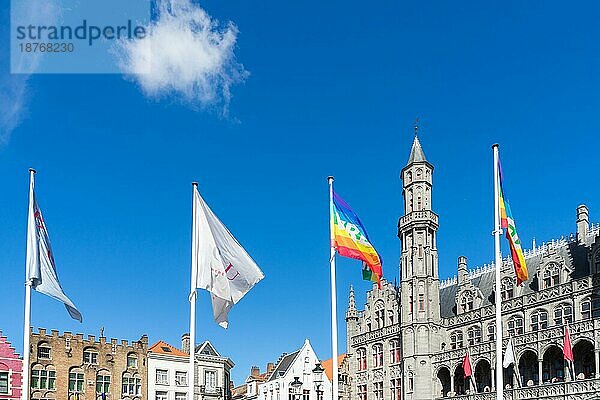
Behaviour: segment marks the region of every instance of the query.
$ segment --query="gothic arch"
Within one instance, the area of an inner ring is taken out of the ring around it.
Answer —
[[[574,365],[574,371],[575,379],[586,379],[593,378],[595,375],[594,344],[592,341],[586,338],[582,338],[573,343]]]
[[[531,349],[526,349],[521,352],[518,358],[518,375],[523,387],[529,386],[529,380],[535,385],[539,384],[538,365],[538,356],[537,352]]]
[[[546,347],[543,353],[542,372],[542,382],[549,382],[564,381],[565,378],[564,373],[564,367],[565,367],[562,348],[556,344],[551,344]]]
[[[439,393],[443,397],[447,397],[451,389],[451,381],[452,377],[450,371],[450,369],[446,366],[440,366],[435,373],[438,381],[438,388],[440,389]]]
[[[485,358],[480,358],[475,365],[474,372],[475,385],[475,389],[478,393],[487,392],[491,391],[492,382],[491,369],[491,364],[489,360]]]

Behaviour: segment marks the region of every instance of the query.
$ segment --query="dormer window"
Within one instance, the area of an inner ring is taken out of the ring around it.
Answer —
[[[560,270],[557,264],[549,264],[543,272],[542,279],[544,289],[550,288],[556,286],[560,284]]]
[[[385,326],[385,305],[383,301],[378,301],[375,305],[375,322],[378,330]]]
[[[511,278],[504,278],[501,282],[501,294],[502,300],[506,300],[510,299],[514,297],[514,288],[513,279]]]
[[[474,297],[472,292],[470,291],[465,291],[463,295],[461,297],[460,305],[463,311],[463,312],[467,312],[473,310],[474,306]]]

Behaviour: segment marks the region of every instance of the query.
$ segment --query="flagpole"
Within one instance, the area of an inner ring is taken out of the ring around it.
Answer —
[[[338,400],[338,362],[337,364],[338,352],[337,325],[336,285],[335,247],[334,249],[332,241],[334,235],[333,228],[333,185],[334,177],[329,175],[328,179],[329,187],[330,209],[330,268],[331,290],[331,320],[332,342],[332,363],[333,369],[332,396],[332,400]]]
[[[493,151],[494,173],[494,227],[495,257],[495,300],[496,352],[496,400],[503,400],[503,373],[502,350],[502,334],[501,311],[501,274],[502,260],[500,246],[500,236],[502,232],[501,228],[499,210],[499,168],[498,143],[492,146]]]
[[[195,196],[198,186],[197,182],[192,182],[193,191],[192,196],[192,235],[191,258],[192,265],[191,268],[191,286],[189,299],[190,303],[190,327],[189,350],[189,367],[188,388],[190,395],[189,400],[195,400],[194,396],[195,370],[195,325],[196,303],[197,289],[196,291],[197,269],[197,231],[196,227],[197,207]]]
[[[32,281],[29,277],[28,267],[26,264],[25,300],[24,319],[23,344],[24,349],[23,354],[22,385],[21,398],[23,400],[27,400],[29,392],[29,375],[30,353],[30,342],[31,298]],[[36,171],[32,168],[29,169],[30,181],[29,204],[28,212],[31,214],[34,206],[34,178]],[[28,215],[28,226],[30,219],[35,217],[32,215]]]

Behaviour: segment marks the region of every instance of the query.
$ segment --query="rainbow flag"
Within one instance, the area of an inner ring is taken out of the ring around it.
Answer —
[[[502,183],[503,179],[502,168],[498,159],[499,183],[499,203],[501,223],[501,227],[506,230],[506,237],[509,243],[509,245],[517,279],[517,286],[528,280],[528,272],[520,240],[516,230],[516,225],[512,215],[510,207],[504,196]]]
[[[330,211],[331,217],[331,246],[342,256],[357,259],[363,261],[363,279],[378,283],[378,285],[381,289],[382,267],[382,262],[377,252],[369,239],[365,228],[356,214],[347,203],[334,192]]]

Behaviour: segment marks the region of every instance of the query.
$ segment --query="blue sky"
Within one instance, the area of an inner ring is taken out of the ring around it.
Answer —
[[[244,82],[232,85],[227,117],[216,107],[196,107],[174,95],[150,97],[142,92],[139,84],[120,75],[32,75],[28,82],[20,122],[0,147],[0,272],[0,328],[22,352],[22,316],[28,178],[27,168],[37,167],[37,195],[47,223],[62,284],[83,315],[83,325],[71,320],[60,303],[33,292],[32,325],[98,335],[102,325],[107,336],[134,340],[147,333],[151,342],[162,339],[176,345],[188,329],[191,209],[191,181],[197,180],[203,197],[265,271],[266,278],[232,310],[228,332],[213,323],[207,293],[199,293],[197,340],[209,339],[237,364],[232,377],[240,384],[253,366],[276,360],[281,352],[296,349],[309,336],[321,358],[329,358],[328,202],[326,175],[336,175],[336,190],[359,213],[384,261],[384,274],[392,282],[398,275],[399,242],[396,236],[397,219],[402,213],[401,186],[398,175],[408,159],[415,117],[421,118],[421,140],[427,157],[434,165],[433,209],[441,216],[438,240],[441,278],[455,274],[457,256],[466,254],[471,268],[493,259],[491,143],[500,142],[506,190],[526,249],[535,235],[538,243],[575,231],[576,205],[588,204],[592,221],[600,221],[599,191],[596,182],[600,80],[598,4],[531,1],[395,2],[309,1],[299,2],[208,0],[201,3],[208,14],[222,22],[232,21],[239,28],[234,56],[249,74]],[[343,315],[350,283],[356,286],[358,304],[362,306],[369,283],[361,281],[359,262],[338,260],[340,348],[345,348]],[[8,1],[0,3],[0,96],[16,78],[8,73]]]

